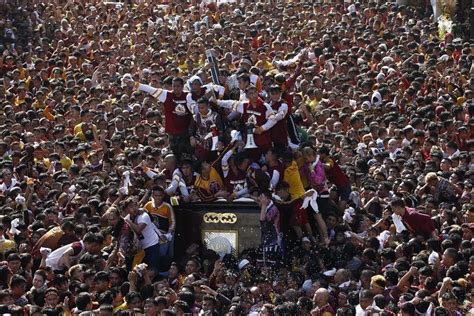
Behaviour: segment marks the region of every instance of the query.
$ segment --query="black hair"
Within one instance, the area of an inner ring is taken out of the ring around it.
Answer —
[[[172,82],[177,82],[181,84],[183,87],[184,85],[184,79],[183,79],[179,77],[174,77],[172,80]]]
[[[81,311],[85,311],[88,305],[92,303],[92,299],[90,294],[86,292],[81,292],[83,293],[79,293],[75,300],[77,309]]]
[[[28,283],[27,282],[26,280],[23,276],[17,275],[13,275],[10,282],[10,288],[12,288],[19,285]]]
[[[197,103],[200,104],[204,104],[209,105],[209,99],[205,97],[202,97],[198,99]]]

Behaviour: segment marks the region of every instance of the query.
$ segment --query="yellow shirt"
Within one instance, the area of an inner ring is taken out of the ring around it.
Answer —
[[[69,169],[73,163],[73,161],[68,157],[64,155],[60,160],[60,162],[63,168],[67,170],[69,170]]]
[[[121,304],[115,307],[114,306],[113,312],[114,314],[120,311],[124,311],[128,309],[128,306],[126,302],[125,302]]]
[[[83,141],[86,141],[86,139],[82,129],[82,124],[84,123],[78,123],[74,128],[74,135]],[[92,124],[92,128],[93,132],[96,132],[97,130],[97,126],[96,128],[95,124]]]
[[[187,73],[188,71],[188,66],[186,62],[182,64],[179,64],[178,66],[179,70],[184,73]]]
[[[293,160],[290,165],[284,170],[284,175],[283,180],[289,184],[289,192],[292,200],[299,198],[305,194],[303,183],[302,183],[297,163]]]
[[[3,238],[1,239],[0,240],[0,253],[3,254],[4,254],[10,250],[14,249],[16,248],[16,244],[15,241]]]
[[[304,188],[308,188],[310,185],[308,179],[300,174],[300,178]],[[300,157],[296,159],[298,168],[300,168],[305,164],[305,160],[304,157]]]
[[[163,202],[160,206],[156,207],[154,202],[153,200],[147,203],[144,207],[146,211],[147,211],[151,214],[158,216],[160,228],[160,230],[167,231],[168,231],[170,227],[174,227],[174,223],[172,213],[172,207],[170,204]]]
[[[257,68],[262,69],[266,71],[270,71],[274,68],[271,62],[267,61],[263,61],[261,60],[257,62],[256,65]]]
[[[16,106],[19,106],[23,103],[25,103],[25,99],[23,98],[21,98],[17,97],[14,102],[15,107]]]
[[[47,168],[49,168],[51,166],[51,162],[50,162],[49,158],[44,158],[41,160],[39,160],[35,158],[34,161],[36,165],[39,164],[41,165],[42,164]]]
[[[44,109],[46,106],[47,105],[43,102],[41,102],[37,100],[38,101],[33,102],[32,107],[36,110],[40,109]]]
[[[198,176],[195,182],[195,188],[200,196],[201,200],[206,201],[210,201],[214,200],[214,194],[216,193],[224,187],[223,181],[217,171],[212,166],[210,174],[209,179],[205,180],[200,176]]]

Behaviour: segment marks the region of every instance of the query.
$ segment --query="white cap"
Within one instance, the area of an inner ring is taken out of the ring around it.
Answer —
[[[239,270],[241,270],[247,266],[249,263],[250,265],[250,261],[246,259],[244,259],[240,261],[238,265]]]
[[[324,273],[323,271],[323,275],[330,277],[331,277],[335,275],[337,270],[335,269],[337,268],[333,268],[333,269],[325,271]]]
[[[438,58],[438,61],[443,62],[447,62],[449,60],[449,56],[446,54],[442,55],[442,56]]]
[[[380,73],[376,76],[376,80],[379,82],[381,82],[385,81],[385,77],[384,73],[380,72],[382,73]]]
[[[381,105],[382,101],[382,97],[379,91],[378,92],[377,90],[373,92],[371,99],[371,104],[377,106]]]
[[[361,106],[362,109],[365,110],[370,110],[371,106],[371,103],[368,101],[364,101]]]
[[[305,292],[307,292],[311,289],[313,285],[313,281],[310,279],[306,279],[308,280],[305,280],[302,286],[302,290]]]

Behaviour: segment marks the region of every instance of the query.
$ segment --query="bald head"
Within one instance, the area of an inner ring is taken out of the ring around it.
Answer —
[[[318,307],[322,307],[324,306],[328,303],[329,293],[327,289],[323,288],[319,288],[315,293],[313,299],[314,305],[315,303]]]

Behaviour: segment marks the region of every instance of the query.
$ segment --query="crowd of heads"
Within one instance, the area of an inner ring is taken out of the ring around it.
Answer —
[[[465,37],[462,25],[452,33],[440,34],[430,3],[424,2],[406,6],[390,1],[134,1],[115,2],[19,0],[0,2],[0,313],[15,315],[309,315],[465,315],[472,312],[474,202],[473,185],[474,46]],[[199,241],[186,246],[185,251],[174,251],[175,230],[187,224],[175,216],[182,204],[218,201],[247,203],[258,209],[262,236],[261,247],[240,249],[240,253],[218,253]]]

